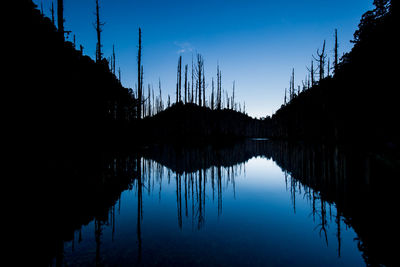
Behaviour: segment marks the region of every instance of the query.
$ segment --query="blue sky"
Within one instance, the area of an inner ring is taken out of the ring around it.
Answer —
[[[216,67],[218,62],[222,71],[222,86],[231,93],[233,80],[236,84],[236,99],[242,103],[246,101],[246,112],[253,117],[263,117],[276,111],[283,102],[285,88],[289,88],[289,79],[293,68],[295,68],[295,83],[300,85],[307,73],[306,66],[310,64],[313,55],[326,39],[328,56],[333,57],[334,30],[338,28],[339,48],[340,55],[352,48],[351,40],[363,13],[373,8],[371,0],[306,0],[302,1],[294,0],[271,1],[267,0],[214,0],[192,1],[170,0],[166,1],[154,0],[135,1],[131,0],[99,0],[101,8],[101,19],[105,23],[102,34],[103,52],[107,58],[112,52],[112,45],[115,44],[117,60],[116,66],[121,68],[123,86],[134,88],[137,77],[136,61],[138,37],[138,28],[142,27],[144,82],[158,88],[158,80],[161,80],[164,98],[170,93],[171,99],[175,99],[176,72],[178,57],[182,53],[184,64],[191,64],[192,54],[200,53],[204,56],[206,76],[207,92],[211,91],[211,77],[216,77]],[[65,18],[65,28],[72,31],[76,36],[77,45],[83,44],[85,54],[94,58],[96,43],[96,33],[93,26],[95,6],[95,0],[64,0]],[[44,13],[50,17],[51,0],[33,0],[39,6],[43,3]]]

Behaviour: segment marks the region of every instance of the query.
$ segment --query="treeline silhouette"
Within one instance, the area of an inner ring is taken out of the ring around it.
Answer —
[[[17,60],[21,67],[18,73],[19,79],[15,81],[17,90],[14,90],[16,107],[12,115],[23,137],[21,141],[30,146],[39,145],[41,149],[46,149],[96,146],[100,143],[122,140],[126,140],[134,119],[136,102],[132,90],[123,87],[115,74],[110,70],[108,61],[103,58],[97,58],[97,62],[84,55],[82,50],[77,50],[73,42],[64,41],[65,30],[56,28],[53,21],[42,14],[31,1],[21,1],[21,19],[24,27],[16,29],[18,36],[16,47]]]
[[[142,144],[146,142],[161,141],[165,142],[174,137],[183,136],[195,142],[199,138],[190,138],[186,135],[194,133],[203,140],[225,136],[234,136],[238,137],[260,135],[256,132],[266,128],[259,126],[259,122],[245,115],[245,104],[236,103],[234,83],[230,94],[222,86],[222,73],[218,65],[216,83],[213,78],[210,91],[204,74],[204,58],[198,54],[196,62],[192,63],[192,69],[190,75],[187,64],[182,70],[182,57],[179,58],[178,65],[175,107],[169,95],[167,103],[163,100],[160,80],[157,94],[149,83],[145,93],[142,58],[142,38],[140,29],[137,61],[138,79],[135,89],[125,88],[120,81],[121,71],[116,72],[116,55],[114,45],[112,54],[108,59],[103,55],[101,36],[104,24],[101,20],[101,10],[99,0],[94,7],[96,18],[94,25],[97,37],[95,61],[84,54],[82,44],[78,49],[74,35],[72,43],[64,38],[73,34],[64,28],[63,1],[57,1],[57,27],[56,27],[54,4],[51,9],[51,18],[47,18],[30,0],[21,1],[21,18],[22,28],[12,28],[18,37],[13,48],[18,60],[23,66],[17,74],[16,90],[12,90],[14,108],[11,121],[16,122],[23,145],[36,147],[40,146],[41,150],[72,149],[110,145]],[[181,121],[185,126],[185,130],[177,131],[183,127],[174,123],[159,122],[161,118],[170,122],[174,121]],[[200,120],[201,132],[196,125],[186,122]],[[210,121],[211,125],[207,122],[212,116],[218,119]],[[143,123],[143,118],[155,117]],[[215,117],[209,114],[215,111]],[[160,140],[160,131],[164,134]]]
[[[313,57],[317,64],[316,69],[311,62],[308,76],[302,87],[294,88],[294,70],[291,77],[289,96],[285,96],[284,104],[267,122],[270,137],[281,138],[336,141],[345,142],[371,142],[380,144],[387,147],[398,146],[400,133],[396,123],[399,112],[398,105],[398,95],[396,73],[393,63],[394,57],[398,50],[396,46],[396,34],[398,18],[398,10],[396,6],[396,1],[378,0],[374,1],[375,9],[367,12],[363,15],[358,28],[354,35],[354,46],[350,52],[343,55],[339,62],[337,49],[338,45],[337,34],[335,30],[334,59],[333,67],[326,63],[325,40],[322,49],[317,51],[317,55]]]

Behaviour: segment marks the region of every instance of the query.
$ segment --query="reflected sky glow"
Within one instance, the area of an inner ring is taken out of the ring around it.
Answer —
[[[123,192],[120,199],[110,211],[110,219],[115,213],[115,222],[101,223],[101,242],[96,242],[96,222],[92,222],[75,233],[74,241],[65,243],[64,255],[66,263],[73,265],[77,264],[94,265],[96,261],[121,265],[155,266],[162,265],[180,265],[203,266],[207,265],[248,266],[266,265],[271,266],[283,265],[298,266],[364,266],[363,261],[355,240],[356,235],[352,229],[345,226],[344,222],[340,219],[340,227],[336,222],[335,204],[323,203],[318,199],[314,199],[316,211],[312,210],[312,200],[306,193],[312,191],[287,176],[272,160],[259,157],[250,159],[247,163],[228,168],[222,168],[221,182],[214,176],[214,191],[211,168],[201,173],[178,176],[164,167],[152,161],[144,160],[142,199],[142,217],[138,219],[138,199],[139,193],[137,184],[130,190]],[[322,232],[320,223],[322,219],[326,221],[326,229]],[[341,230],[339,247],[337,232],[338,226]],[[320,209],[325,209],[324,215]]]

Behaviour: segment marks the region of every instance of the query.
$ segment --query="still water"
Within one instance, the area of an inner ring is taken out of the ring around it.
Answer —
[[[366,266],[365,257],[360,249],[360,242],[357,234],[336,204],[321,188],[321,183],[313,180],[319,173],[316,159],[312,162],[303,150],[301,159],[293,152],[288,160],[288,151],[273,152],[276,147],[263,140],[250,142],[263,142],[263,149],[253,149],[259,144],[252,144],[250,148],[230,150],[212,156],[214,150],[204,152],[180,151],[174,155],[169,149],[138,157],[135,171],[138,175],[133,181],[129,189],[122,192],[119,198],[108,210],[106,218],[95,219],[74,232],[72,240],[64,242],[61,263],[65,266],[334,266]],[[303,167],[302,175],[307,177],[295,177],[296,170],[288,168],[296,162]],[[343,165],[344,159],[339,154],[332,164]],[[332,175],[336,181],[344,178],[338,175]],[[336,182],[336,187],[342,187],[342,183]],[[314,151],[309,155],[318,157]]]

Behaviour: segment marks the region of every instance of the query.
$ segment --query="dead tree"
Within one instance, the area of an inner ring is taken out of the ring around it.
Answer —
[[[185,85],[184,95],[185,93],[184,100],[185,104],[187,103],[188,93],[188,81],[187,77],[188,71],[188,66],[186,63],[185,68],[185,82],[184,87]]]
[[[211,109],[214,110],[214,80],[212,77],[212,89],[211,93],[210,106]]]
[[[192,61],[191,76],[192,76],[191,79],[192,77],[191,90],[191,103],[195,102],[194,101],[194,70],[193,55],[192,56]]]
[[[142,83],[143,79],[143,67],[141,64],[141,52],[142,54],[141,48],[142,50],[141,43],[141,28],[139,28],[139,39],[138,54],[137,58],[138,76],[138,103],[137,108],[138,112],[138,119],[141,119],[142,117],[142,91],[143,87]]]
[[[202,93],[203,97],[203,106],[206,106],[206,87],[205,76],[204,65],[203,63],[202,77],[202,81],[203,95]]]
[[[112,72],[115,76],[116,73],[116,69],[115,71],[116,65],[115,67],[116,58],[115,51],[115,47],[113,44],[113,50],[112,54],[111,63],[112,69],[111,67]]]
[[[149,83],[148,86],[148,94],[147,101],[148,99],[147,116],[150,117],[151,117],[151,88]]]
[[[231,109],[234,110],[234,107],[235,103],[234,105],[235,91],[235,81],[233,81],[232,97],[231,105]]]
[[[309,73],[310,73],[311,81],[311,87],[313,87],[315,83],[315,77],[314,79],[315,72],[313,64],[313,60],[311,60],[311,68],[306,67]]]
[[[288,104],[287,103],[287,88],[285,88],[284,102],[284,105]]]
[[[229,98],[228,91],[224,92],[226,93],[226,101],[227,109],[230,109],[230,102]]]
[[[327,69],[327,77],[331,76],[330,75],[330,59],[328,56]]]
[[[55,21],[54,10],[54,4],[52,0],[50,11],[51,13],[51,20],[53,25],[55,25]]]
[[[162,99],[162,92],[161,85],[161,81],[159,78],[159,112],[163,111],[164,107],[164,105]]]
[[[323,47],[321,53],[320,53],[318,48],[317,53],[317,58],[313,56],[315,60],[319,63],[319,80],[320,82],[323,78],[324,80],[324,75],[325,61],[327,56],[325,52],[325,41],[324,39]]]
[[[96,55],[96,62],[100,62],[102,59],[102,55],[103,55],[101,51],[102,46],[101,42],[101,38],[102,26],[104,26],[104,22],[103,24],[100,20],[99,6],[99,2],[100,1],[96,0],[96,13],[95,11],[96,16],[95,27],[97,35]]]
[[[217,109],[220,110],[222,106],[222,73],[219,68],[219,65],[217,65],[217,97]]]
[[[180,102],[181,100],[181,84],[182,80],[181,76],[182,72],[182,56],[180,56],[178,61],[177,74],[176,94],[176,103]]]
[[[63,37],[64,39],[64,25],[63,8],[63,0],[57,0],[57,17],[58,27],[58,31]]]
[[[336,73],[338,68],[338,44],[337,33],[337,29],[335,29],[335,37],[334,54],[334,73]]]
[[[197,86],[196,86],[198,90],[198,105],[201,106],[202,106],[202,86],[203,82],[202,81],[203,76],[204,62],[202,56],[199,54],[197,54],[197,63],[196,70]]]
[[[295,97],[295,93],[294,80],[294,67],[292,70],[291,78],[290,76],[289,91],[289,102]]]

